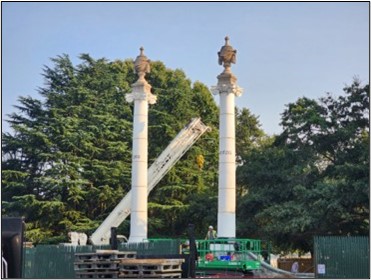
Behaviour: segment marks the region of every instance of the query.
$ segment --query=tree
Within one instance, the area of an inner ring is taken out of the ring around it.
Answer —
[[[265,134],[260,125],[258,117],[252,114],[251,114],[250,110],[246,108],[236,109],[236,152],[238,156],[243,156],[247,153],[253,148],[260,145],[261,141],[265,140]]]
[[[306,212],[301,207],[295,192],[295,188],[313,181],[313,174],[309,173],[307,167],[308,159],[300,157],[295,151],[282,147],[278,147],[268,142],[265,146],[258,147],[251,151],[245,160],[245,164],[240,169],[240,179],[245,182],[246,194],[239,200],[238,207],[238,236],[245,236],[272,241],[276,248],[282,249],[299,248],[304,246],[299,243],[306,239],[303,238],[296,242],[297,237],[304,237],[308,229],[303,222],[304,217],[302,212]]]
[[[345,95],[336,99],[329,94],[318,101],[302,97],[295,103],[289,104],[282,116],[283,133],[264,147],[257,147],[246,156],[241,177],[248,192],[239,205],[240,215],[244,218],[239,224],[241,233],[272,240],[278,250],[298,249],[309,252],[312,248],[312,239],[314,235],[340,234],[351,235],[368,234],[369,226],[369,85],[362,86],[356,79],[352,85],[344,88]]]
[[[66,239],[68,230],[82,231],[91,234],[128,191],[131,185],[132,105],[125,102],[125,94],[131,91],[131,85],[137,78],[135,74],[132,60],[110,62],[105,59],[93,59],[87,53],[80,56],[81,63],[74,67],[66,54],[52,59],[54,66],[44,68],[45,86],[39,89],[42,100],[29,97],[21,97],[17,106],[18,112],[11,114],[8,121],[15,133],[2,133],[2,213],[9,216],[20,215],[25,216],[27,225],[26,238],[35,242],[57,242]],[[151,164],[154,160],[178,132],[193,117],[204,116],[208,113],[198,104],[209,104],[208,111],[218,111],[210,93],[204,85],[197,83],[193,87],[182,71],[167,69],[162,62],[152,62],[152,71],[148,76],[148,80],[158,98],[158,103],[150,107],[149,116],[149,159]],[[197,143],[174,169],[161,181],[157,191],[152,196],[150,212],[161,218],[159,222],[150,218],[150,235],[157,224],[161,224],[160,230],[172,234],[176,230],[174,221],[179,212],[188,207],[183,200],[184,196],[199,189],[213,187],[215,176],[213,172],[214,152],[207,153],[209,141],[214,142],[215,132]],[[194,158],[200,154],[205,155],[205,163],[201,173]],[[209,117],[208,121],[214,129],[218,118]]]
[[[321,206],[325,206],[326,212],[320,217],[322,223],[326,221],[329,225],[323,231],[334,234],[368,234],[369,226],[369,85],[362,86],[359,80],[355,79],[352,85],[344,88],[345,95],[335,99],[329,94],[325,97],[320,99],[317,104],[309,104],[307,99],[305,104],[300,104],[302,100],[290,107],[283,115],[283,123],[284,129],[283,140],[294,149],[299,149],[312,154],[315,160],[314,164],[320,174],[314,190],[318,193],[320,197],[311,197],[314,204],[321,200],[324,195],[326,198]],[[327,189],[331,190],[332,197],[326,196]],[[309,112],[309,121],[305,123],[304,119]],[[304,114],[301,108],[306,108]]]
[[[9,215],[25,215],[28,228],[43,232],[45,236],[39,239],[45,239],[60,232],[65,234],[69,230],[90,231],[97,226],[97,221],[107,214],[130,185],[130,164],[131,152],[129,146],[131,135],[131,111],[129,106],[125,104],[123,94],[117,91],[116,86],[125,88],[126,84],[120,84],[122,73],[114,70],[121,66],[120,62],[108,63],[105,59],[95,60],[86,54],[81,56],[82,63],[74,68],[67,55],[62,55],[53,60],[55,68],[45,67],[44,74],[46,85],[38,91],[45,101],[36,100],[30,97],[20,99],[19,113],[12,113],[9,121],[15,132],[14,136],[9,133],[3,134],[3,183],[2,196],[5,213]],[[53,207],[59,207],[55,211],[59,215],[53,215],[49,208],[53,201]],[[31,240],[37,241],[29,229],[26,236]],[[35,213],[30,213],[29,208],[35,208]],[[29,204],[23,203],[26,198]],[[14,189],[14,184],[19,187]]]
[[[161,237],[167,237],[183,235],[186,231],[188,223],[183,220],[188,218],[186,214],[190,211],[191,203],[189,195],[206,191],[215,193],[217,178],[215,165],[217,169],[217,143],[218,110],[209,90],[202,83],[197,82],[192,86],[190,81],[185,78],[185,74],[180,70],[173,71],[166,69],[162,63],[152,63],[151,70],[148,80],[152,86],[153,92],[158,97],[158,101],[149,111],[149,139],[150,161],[154,160],[186,124],[194,117],[201,117],[204,122],[211,127],[212,131],[201,137],[198,141],[183,158],[159,183],[150,196],[149,205],[149,235]],[[203,168],[199,169],[196,158],[201,154],[205,160]]]

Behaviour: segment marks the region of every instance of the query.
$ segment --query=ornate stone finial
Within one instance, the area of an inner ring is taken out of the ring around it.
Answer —
[[[140,55],[138,56],[137,57],[134,63],[135,71],[137,73],[139,77],[138,81],[143,80],[144,80],[144,78],[145,74],[150,72],[150,61],[144,54],[144,49],[142,46],[140,49]]]
[[[155,104],[158,97],[151,93],[151,86],[144,78],[145,74],[150,72],[150,61],[144,54],[144,49],[142,46],[140,49],[140,55],[136,57],[134,64],[135,73],[137,73],[139,77],[137,81],[132,84],[132,92],[125,95],[126,101],[130,103],[136,100],[146,100],[150,104]]]
[[[230,67],[232,63],[235,64],[236,62],[236,56],[237,50],[234,50],[232,46],[229,43],[229,38],[227,35],[225,38],[225,44],[218,53],[219,61],[218,59],[219,64],[224,66],[225,70],[226,71],[230,71]]]
[[[227,35],[225,38],[225,45],[229,45],[229,38]]]

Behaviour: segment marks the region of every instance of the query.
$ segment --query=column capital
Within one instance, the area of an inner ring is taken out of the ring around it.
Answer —
[[[244,89],[235,84],[220,84],[219,82],[217,86],[211,86],[211,90],[212,94],[216,95],[223,94],[233,94],[238,97],[242,95]]]
[[[135,101],[136,100],[144,100],[148,102],[150,104],[155,104],[157,100],[157,96],[153,95],[150,90],[151,90],[151,86],[147,83],[144,85],[135,83],[135,84],[132,85],[133,91],[133,92],[126,94],[125,99],[127,100],[126,101],[130,103]]]

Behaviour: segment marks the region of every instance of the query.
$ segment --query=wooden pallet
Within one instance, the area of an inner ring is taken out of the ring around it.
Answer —
[[[74,267],[76,278],[118,278],[119,270],[119,264],[120,260],[129,259],[134,259],[136,256],[136,252],[120,252],[116,250],[98,250],[95,252],[83,253],[79,253],[75,254],[75,258]]]
[[[181,278],[181,272],[177,273],[166,273],[150,275],[143,274],[145,275],[137,274],[121,274],[121,272],[118,276],[118,278],[141,278],[139,279],[148,278]]]
[[[90,261],[74,262],[74,269],[75,271],[82,270],[96,269],[96,270],[100,269],[105,270],[109,269],[114,270],[118,270],[119,268],[119,262],[114,260],[112,261],[106,260],[104,261]]]
[[[135,279],[141,278],[139,279],[148,278],[181,278],[182,273],[180,272],[178,273],[167,273],[152,275],[133,274],[123,274],[119,273],[118,278],[137,278]]]
[[[82,253],[76,253],[75,256],[76,261],[81,262],[98,261],[111,260],[132,259],[136,258],[136,252],[120,252],[116,250],[97,250],[96,252]]]
[[[122,267],[126,266],[131,267],[139,267],[150,270],[156,270],[161,269],[165,270],[174,269],[179,269],[184,260],[185,259],[121,259],[119,262],[119,266]]]
[[[98,271],[100,272],[92,271],[77,271],[75,272],[76,278],[85,278],[83,279],[90,278],[118,278],[118,274],[120,274],[116,271]]]
[[[84,253],[79,253],[75,254],[75,259],[74,266],[76,278],[181,278],[182,271],[181,266],[184,260],[182,259],[136,259],[136,252],[121,252],[114,250],[97,250],[96,252]]]
[[[128,259],[124,260],[121,260],[119,266],[119,278],[180,278],[182,273],[181,266],[183,259]]]

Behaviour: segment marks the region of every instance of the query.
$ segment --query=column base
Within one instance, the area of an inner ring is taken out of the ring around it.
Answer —
[[[223,212],[222,213],[218,213],[217,235],[218,237],[235,238],[236,236],[236,228],[235,213],[231,213]]]

